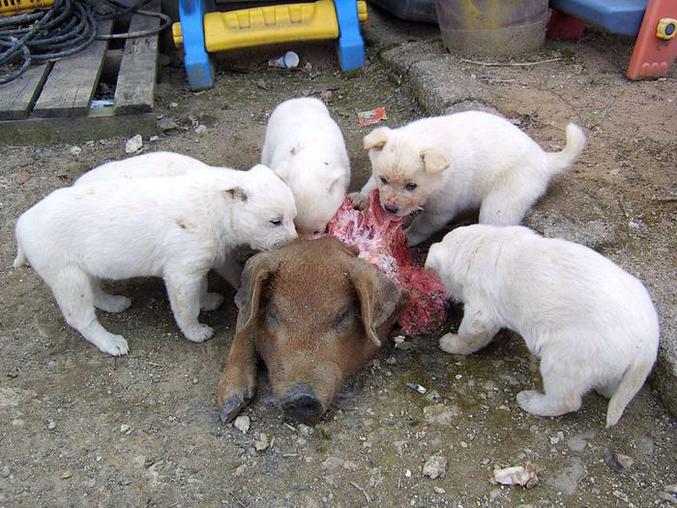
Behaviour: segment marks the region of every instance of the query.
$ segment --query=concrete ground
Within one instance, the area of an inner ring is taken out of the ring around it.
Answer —
[[[483,352],[466,358],[440,354],[435,337],[419,337],[389,348],[359,375],[351,409],[336,409],[316,428],[288,425],[269,401],[264,377],[256,400],[245,412],[252,422],[247,433],[219,422],[215,399],[216,382],[232,337],[235,311],[231,303],[201,318],[217,330],[213,340],[192,345],[178,334],[160,281],[141,279],[111,284],[111,289],[134,299],[131,309],[120,315],[100,314],[103,325],[129,339],[130,355],[117,359],[103,356],[65,325],[49,291],[30,269],[10,269],[15,250],[13,228],[19,214],[53,189],[64,186],[94,165],[124,157],[125,139],[84,140],[76,146],[0,146],[0,288],[0,506],[86,505],[209,506],[388,506],[485,505],[650,506],[673,503],[677,497],[675,422],[665,407],[675,410],[675,186],[677,143],[669,114],[675,111],[675,74],[662,81],[627,83],[622,73],[632,48],[629,40],[593,33],[574,43],[548,43],[543,50],[516,60],[561,60],[532,67],[490,67],[465,62],[445,54],[434,28],[397,22],[374,11],[365,35],[369,43],[369,66],[350,77],[339,72],[332,51],[323,46],[298,48],[308,66],[294,72],[268,69],[264,59],[280,51],[254,52],[222,60],[216,88],[196,94],[188,91],[181,66],[164,65],[158,95],[159,114],[178,125],[155,141],[144,140],[144,150],[172,150],[200,158],[206,162],[244,168],[257,162],[267,117],[279,101],[298,95],[322,96],[343,129],[352,158],[355,189],[366,180],[369,168],[360,140],[368,130],[357,126],[357,112],[384,105],[390,127],[451,108],[490,106],[517,123],[547,149],[562,147],[564,125],[571,120],[585,127],[591,142],[573,171],[557,179],[526,222],[544,234],[575,239],[604,253],[647,284],[662,318],[661,355],[654,380],[639,393],[616,428],[603,429],[606,400],[589,394],[580,412],[551,420],[522,413],[515,401],[516,392],[540,383],[536,363],[516,336],[506,332]],[[539,480],[532,489],[492,485],[493,468],[528,463],[534,464]],[[444,461],[447,472],[436,480],[423,476],[424,464]],[[233,292],[215,277],[211,283],[231,301]],[[428,390],[425,396],[409,389],[406,383],[418,383]]]

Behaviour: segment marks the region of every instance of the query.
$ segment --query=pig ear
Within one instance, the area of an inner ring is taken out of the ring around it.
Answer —
[[[424,150],[420,152],[420,157],[423,162],[426,174],[436,174],[448,168],[450,164],[446,156],[440,152],[434,149],[430,149],[428,150]]]
[[[381,127],[374,130],[370,133],[364,137],[363,141],[365,150],[373,149],[380,150],[384,147],[387,142],[390,135],[391,129],[387,127]]]
[[[368,336],[375,345],[380,347],[381,343],[378,333],[378,329],[391,318],[400,307],[401,293],[400,289],[388,279],[375,267],[362,261],[356,261],[350,273],[351,278],[359,298],[363,325]]]
[[[280,262],[279,256],[275,253],[271,252],[265,252],[256,255],[249,259],[245,265],[241,278],[241,284],[235,296],[235,303],[239,310],[236,329],[236,334],[245,333],[252,333],[252,329],[258,316],[261,300],[262,293],[266,282],[279,266]]]

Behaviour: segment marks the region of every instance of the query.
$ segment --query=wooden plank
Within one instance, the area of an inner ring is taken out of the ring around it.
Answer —
[[[29,67],[20,77],[6,84],[0,85],[0,120],[6,120],[26,118],[29,114],[39,94],[51,68],[51,63],[45,63]]]
[[[153,111],[155,87],[157,70],[158,48],[158,34],[149,37],[129,39],[126,41],[115,91],[115,107],[116,113],[126,114]],[[156,29],[161,25],[159,18],[135,14],[132,18],[130,23],[129,32],[145,31]],[[155,0],[144,6],[144,10],[156,12],[160,12],[160,0]]]
[[[34,107],[33,114],[40,117],[66,117],[84,115],[88,114],[91,100],[94,94],[103,63],[108,41],[96,41],[80,53],[58,60],[55,64]],[[99,23],[98,33],[109,34],[112,26],[112,20],[106,20]]]
[[[100,110],[92,110],[90,115],[70,118],[67,122],[61,117],[45,118],[31,118],[19,120],[0,121],[0,145],[32,145],[58,143],[81,143],[88,140],[96,140],[115,137],[123,137],[128,138],[137,133],[143,136],[149,136],[157,133],[157,120],[154,113],[147,113],[135,115],[114,115],[111,107]]]

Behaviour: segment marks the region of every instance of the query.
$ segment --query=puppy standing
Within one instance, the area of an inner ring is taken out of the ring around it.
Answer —
[[[201,342],[212,336],[214,330],[198,322],[199,309],[211,310],[219,306],[223,297],[206,292],[206,275],[210,268],[220,262],[230,247],[244,243],[260,251],[283,245],[297,236],[293,223],[296,210],[291,192],[269,168],[259,165],[246,172],[224,170],[222,175],[204,172],[174,177],[144,178],[95,183],[57,190],[28,210],[18,220],[16,230],[18,253],[14,263],[15,268],[28,262],[51,288],[67,322],[102,351],[114,355],[127,354],[128,346],[126,340],[105,330],[97,320],[94,307],[109,312],[121,312],[131,304],[128,298],[104,293],[100,286],[100,279],[117,280],[142,276],[156,276],[164,279],[176,322],[185,336],[193,342]]]
[[[505,119],[485,112],[470,111],[456,114],[419,120],[397,129],[382,127],[374,130],[364,138],[364,147],[368,149],[372,167],[372,176],[359,194],[351,196],[355,204],[362,206],[369,192],[379,187],[381,203],[386,210],[403,216],[422,208],[424,213],[416,219],[407,232],[409,245],[417,245],[439,230],[461,212],[470,209],[480,208],[479,222],[483,224],[506,225],[518,225],[528,210],[545,191],[551,177],[571,166],[584,148],[585,138],[580,128],[572,124],[567,125],[567,146],[559,153],[546,153],[527,135]]]
[[[642,386],[656,359],[659,336],[658,318],[649,295],[641,282],[604,257],[581,245],[557,239],[544,239],[527,228],[475,225],[452,230],[442,241],[431,246],[425,266],[438,272],[451,297],[464,303],[464,316],[457,334],[448,333],[440,339],[440,348],[449,353],[468,355],[487,345],[502,327],[510,328],[522,336],[531,352],[541,358],[540,368],[545,394],[530,390],[518,393],[517,400],[523,410],[540,416],[556,416],[580,409],[582,396],[592,388],[610,400],[607,412],[607,427],[617,424],[626,406]]]
[[[289,185],[295,198],[298,211],[296,226],[299,233],[317,235],[325,232],[327,224],[335,214],[343,201],[350,181],[350,164],[341,130],[331,117],[323,102],[313,98],[289,99],[276,107],[269,120],[262,152],[261,162],[270,167]]]
[[[77,179],[73,185],[77,186],[115,180],[125,180],[146,178],[180,176],[194,173],[200,171],[210,171],[218,175],[222,175],[235,170],[228,168],[210,166],[194,158],[173,152],[152,152],[107,163],[92,169]],[[234,252],[226,252],[222,260],[212,266],[233,288],[238,288],[242,267]]]

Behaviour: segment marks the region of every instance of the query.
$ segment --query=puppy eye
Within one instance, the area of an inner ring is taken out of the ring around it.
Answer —
[[[409,191],[413,191],[417,188],[417,184],[413,183],[407,183],[405,186],[405,190]]]
[[[385,185],[389,184],[388,183],[388,181],[385,177],[381,176],[380,179],[381,183]]]
[[[277,226],[283,225],[282,224],[282,220],[281,218],[277,218],[269,221],[272,225]]]

